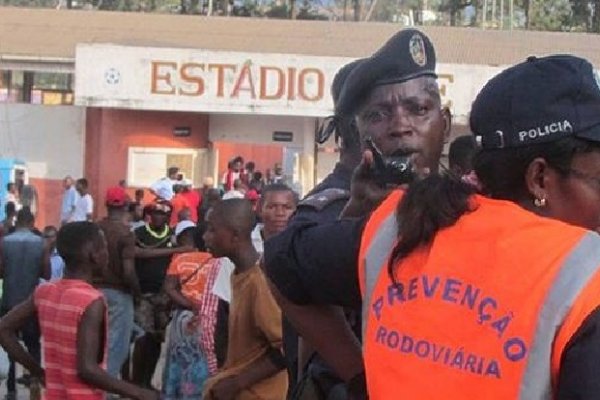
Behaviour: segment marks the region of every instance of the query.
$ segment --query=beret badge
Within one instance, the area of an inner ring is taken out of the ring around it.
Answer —
[[[416,33],[411,38],[409,41],[409,52],[413,60],[418,66],[422,67],[426,65],[427,61],[427,57],[425,49],[425,44],[423,39],[420,34]]]

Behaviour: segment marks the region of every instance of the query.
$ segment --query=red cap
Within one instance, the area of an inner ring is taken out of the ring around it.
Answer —
[[[260,199],[260,196],[256,190],[252,189],[247,192],[246,191],[245,198],[248,200],[252,201],[256,201]]]
[[[127,203],[127,194],[125,190],[119,186],[115,186],[117,187],[112,187],[107,190],[106,195],[106,205],[114,207],[124,207]]]

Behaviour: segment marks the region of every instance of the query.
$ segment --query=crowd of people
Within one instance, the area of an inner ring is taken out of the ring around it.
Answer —
[[[236,198],[245,198],[252,201],[256,201],[263,187],[268,184],[282,184],[287,182],[280,163],[276,163],[272,172],[269,168],[264,175],[261,171],[256,170],[256,165],[252,160],[244,164],[244,160],[241,156],[237,156],[228,163],[228,169],[223,175],[221,183],[224,191],[223,199]]]
[[[47,399],[103,398],[106,391],[112,399],[120,396],[144,399],[175,399],[226,398],[221,393],[241,393],[247,390],[283,393],[287,387],[286,377],[280,373],[270,384],[251,389],[263,380],[254,369],[264,367],[267,379],[285,368],[282,360],[270,366],[272,355],[281,343],[281,316],[257,264],[265,240],[284,229],[298,202],[297,194],[282,183],[265,183],[254,173],[253,195],[227,198],[227,187],[215,188],[209,178],[205,179],[203,187],[197,190],[182,178],[177,167],[171,167],[166,175],[146,190],[138,188],[131,199],[123,181],[105,191],[106,218],[95,218],[87,180],[65,177],[60,229],[50,226],[40,232],[35,227],[35,217],[28,207],[18,207],[18,195],[7,202],[7,218],[15,221],[3,234],[0,244],[0,275],[3,281],[1,342],[11,356],[7,385],[8,399],[17,399],[17,382],[29,386],[32,394],[45,379]],[[16,380],[14,360],[25,365],[29,372]],[[28,349],[12,354],[17,336]],[[247,374],[235,387],[231,379],[232,373]],[[157,371],[161,351],[165,364]],[[243,191],[249,192],[244,176]],[[153,199],[144,204],[144,197]]]
[[[175,167],[148,189],[156,199],[143,205],[144,191],[130,199],[122,185],[109,188],[104,199],[108,217],[94,223],[88,207],[87,182],[77,180],[75,202],[69,199],[72,184],[66,180],[62,227],[35,234],[33,214],[26,206],[16,212],[15,229],[1,241],[0,272],[4,280],[0,326],[0,342],[13,360],[27,367],[30,385],[43,382],[47,399],[101,399],[107,394],[137,399],[274,400],[439,399],[600,399],[600,236],[600,81],[590,62],[571,55],[532,57],[492,78],[475,98],[470,117],[471,135],[457,137],[450,145],[448,167],[439,162],[451,129],[451,112],[440,103],[434,46],[419,30],[405,29],[396,34],[372,56],[350,63],[339,71],[331,86],[336,112],[319,130],[317,140],[325,142],[333,133],[340,146],[340,163],[302,200],[284,183],[280,168],[268,182],[239,156],[230,162],[221,193],[208,179],[201,190],[194,190]],[[161,350],[166,354],[160,388],[152,386]],[[51,255],[63,259],[62,276],[55,275]],[[15,381],[13,365],[7,388],[14,397]]]

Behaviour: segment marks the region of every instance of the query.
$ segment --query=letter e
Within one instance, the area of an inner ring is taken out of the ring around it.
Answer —
[[[177,71],[177,63],[173,62],[157,61],[151,61],[151,94],[157,94],[172,95],[176,94],[176,88],[172,84],[171,80],[172,76],[172,71]],[[159,85],[161,81],[163,85]]]

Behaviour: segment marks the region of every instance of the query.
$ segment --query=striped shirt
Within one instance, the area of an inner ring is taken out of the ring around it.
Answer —
[[[215,352],[215,335],[217,319],[217,311],[219,299],[211,290],[215,283],[221,265],[219,259],[213,259],[209,267],[210,269],[207,276],[206,285],[201,298],[200,317],[200,338],[199,340],[201,349],[207,360],[210,376],[215,375],[218,369],[216,353]]]
[[[45,366],[46,389],[44,399],[49,400],[104,400],[104,392],[94,388],[82,381],[77,375],[77,334],[80,321],[86,309],[96,300],[102,298],[102,293],[84,281],[63,279],[38,286],[34,293],[34,302],[38,313],[43,343]],[[104,369],[106,360],[104,355],[102,365]],[[106,354],[106,341],[105,341],[103,354]]]

